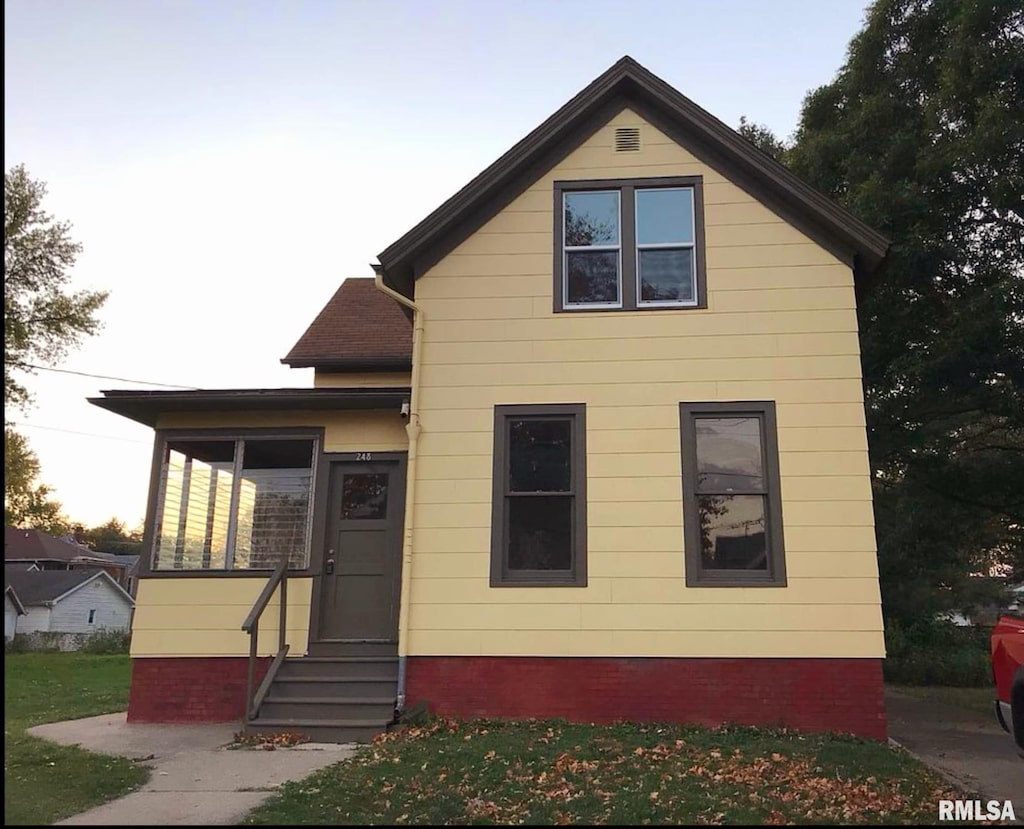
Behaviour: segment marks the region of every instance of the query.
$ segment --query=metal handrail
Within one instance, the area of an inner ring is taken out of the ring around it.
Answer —
[[[265,696],[272,680],[288,651],[286,640],[287,595],[287,584],[288,558],[284,557],[272,574],[254,603],[242,626],[242,630],[250,635],[250,645],[247,674],[246,697],[246,722],[256,717],[260,703]],[[279,584],[281,591],[279,609],[279,635],[278,650],[258,690],[254,693],[254,683],[260,618]]]

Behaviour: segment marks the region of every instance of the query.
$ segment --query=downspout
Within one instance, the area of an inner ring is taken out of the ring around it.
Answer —
[[[413,301],[384,284],[382,267],[374,266],[376,288],[413,312],[413,333],[409,415],[406,427],[408,442],[404,528],[400,593],[398,647],[398,682],[396,708],[401,712],[405,707],[406,666],[408,645],[409,610],[413,545],[413,522],[415,505],[417,448],[421,428],[418,407],[423,328],[423,312]]]

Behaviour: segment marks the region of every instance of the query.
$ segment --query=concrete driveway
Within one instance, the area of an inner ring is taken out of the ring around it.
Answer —
[[[921,699],[887,688],[885,696],[888,715],[890,737],[927,763],[960,783],[969,792],[976,792],[984,799],[1012,800],[1019,821],[1024,816],[1024,760],[1018,756],[1012,737],[1000,728],[993,714],[988,717],[972,711]]]
[[[308,744],[298,747],[272,750],[226,750],[239,724],[189,725],[165,725],[127,724],[125,713],[41,725],[28,730],[34,736],[65,745],[78,745],[89,751],[123,756],[142,761],[153,768],[151,779],[142,788],[126,796],[60,822],[69,825],[193,825],[234,824],[271,795],[284,782],[301,779],[326,766],[352,756],[355,747],[330,744]]]

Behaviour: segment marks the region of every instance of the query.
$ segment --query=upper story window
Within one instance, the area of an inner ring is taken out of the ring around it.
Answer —
[[[554,311],[603,310],[634,310],[706,307],[702,185],[700,176],[644,179],[555,182],[555,306]]]
[[[153,570],[222,570],[273,569],[283,557],[288,559],[292,568],[308,567],[314,467],[318,440],[312,436],[210,436],[169,437],[163,442],[153,555]]]

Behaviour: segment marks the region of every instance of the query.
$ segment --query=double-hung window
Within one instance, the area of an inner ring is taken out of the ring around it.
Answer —
[[[608,310],[634,310],[706,307],[702,185],[700,176],[602,181],[557,181],[555,187],[555,311]]]
[[[783,586],[786,582],[783,543],[781,498],[774,402],[767,401],[730,403],[684,403],[680,405],[683,488],[683,509],[687,585],[766,585]]]
[[[153,546],[152,570],[161,571],[272,569],[285,557],[294,569],[308,566],[315,462],[319,441],[315,435],[268,435],[224,436],[212,433],[175,436],[168,435],[163,441]]]
[[[586,586],[585,412],[583,404],[556,404],[552,405],[500,405],[495,407],[491,580],[492,586],[521,585],[561,585]]]

